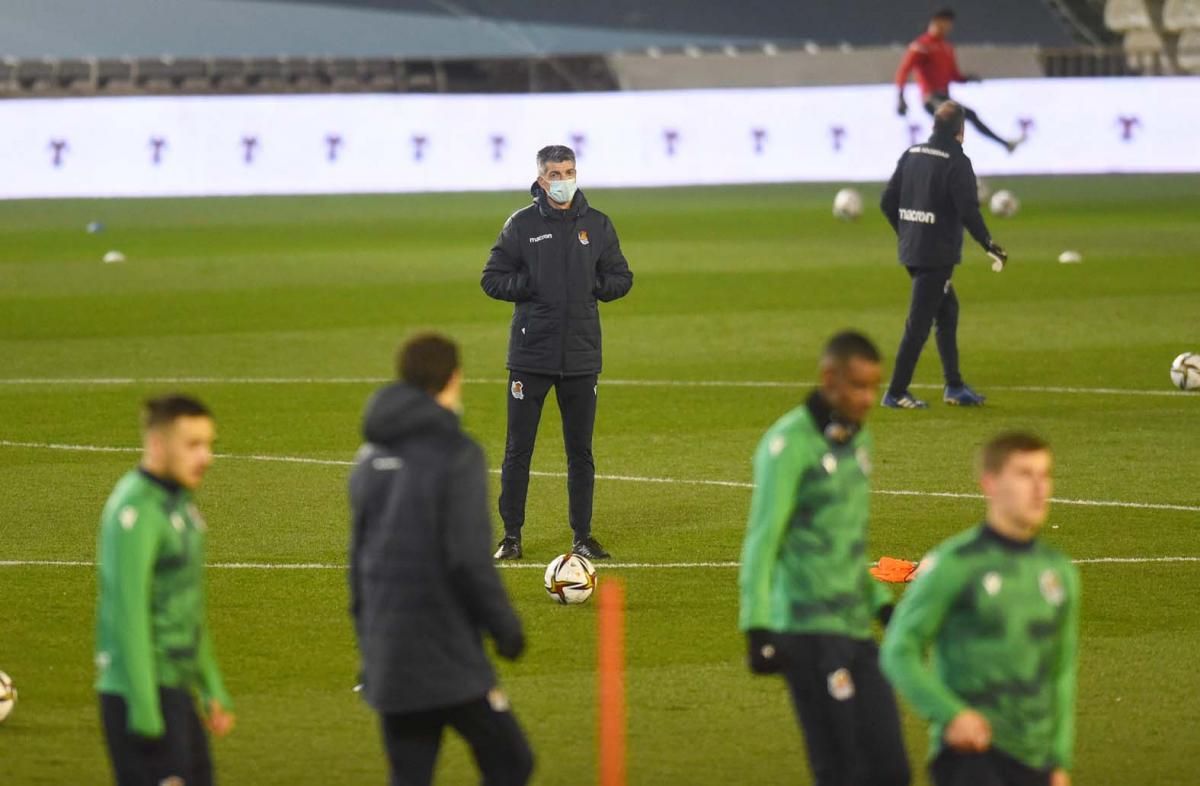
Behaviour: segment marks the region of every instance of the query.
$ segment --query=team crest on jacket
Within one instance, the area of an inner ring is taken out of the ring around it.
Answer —
[[[846,701],[852,698],[855,694],[855,688],[853,680],[849,670],[843,667],[829,674],[827,680],[828,690],[831,697],[838,701]]]
[[[1039,587],[1044,598],[1053,606],[1060,606],[1063,602],[1065,598],[1065,590],[1058,574],[1054,569],[1047,569],[1040,574],[1039,581]]]
[[[519,380],[514,380],[511,385],[511,394],[514,399],[519,400],[524,400],[524,384]]]
[[[989,596],[994,596],[998,594],[1002,586],[1003,580],[1000,574],[995,571],[990,571],[982,578],[982,585],[984,589]]]
[[[581,244],[585,246],[590,244],[588,233],[586,230],[579,230],[578,235],[578,239]]]

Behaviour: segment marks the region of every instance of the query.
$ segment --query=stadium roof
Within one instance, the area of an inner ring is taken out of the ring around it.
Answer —
[[[340,56],[473,57],[606,52],[661,47],[758,43],[883,45],[907,41],[919,32],[932,4],[923,0],[841,0],[837,2],[779,2],[775,0],[743,0],[735,3],[710,0],[608,0],[591,4],[541,0],[105,0],[8,0],[0,30],[0,55],[15,57],[69,57]],[[956,38],[960,43],[1040,44],[1057,45],[1071,43],[1065,31],[1041,0],[1014,0],[1002,3],[968,0],[958,3],[960,22]]]

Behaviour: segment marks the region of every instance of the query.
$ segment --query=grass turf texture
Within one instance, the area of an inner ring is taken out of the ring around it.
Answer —
[[[119,377],[384,377],[397,340],[418,327],[437,327],[461,339],[469,378],[501,380],[509,308],[482,295],[477,278],[494,235],[522,195],[494,195],[14,203],[0,205],[0,354],[4,378]],[[986,409],[876,413],[876,488],[972,492],[972,451],[993,431],[1014,426],[1037,428],[1058,447],[1058,497],[1195,505],[1199,398],[1003,391],[1001,385],[1168,389],[1167,365],[1178,352],[1195,349],[1199,191],[1194,177],[999,180],[1023,199],[1019,218],[990,223],[1013,261],[998,277],[972,244],[955,279],[963,305],[960,339],[967,380],[992,396]],[[844,325],[865,329],[894,355],[907,303],[907,276],[895,265],[892,232],[874,211],[850,226],[829,218],[830,186],[590,192],[593,203],[612,214],[637,277],[630,298],[604,308],[606,353],[595,448],[601,474],[749,481],[749,456],[764,428],[803,397],[822,338]],[[383,782],[384,767],[373,718],[351,691],[356,667],[341,570],[210,570],[211,622],[241,725],[214,747],[225,783]],[[808,782],[801,742],[781,682],[747,675],[736,621],[736,571],[729,568],[627,569],[631,781],[698,784]],[[1200,764],[1199,713],[1197,563],[1085,565],[1076,783],[1184,783]],[[105,779],[91,678],[94,570],[86,567],[0,567],[0,666],[15,678],[22,701],[0,732],[5,784],[94,783]],[[345,467],[227,459],[217,462],[199,501],[211,525],[210,558],[215,562],[341,563],[346,539]],[[537,783],[590,782],[594,771],[594,607],[560,608],[543,594],[539,569],[503,574],[531,635],[528,656],[501,673],[540,759]],[[134,456],[0,446],[0,560],[91,560],[98,508]],[[749,493],[746,489],[608,480],[597,483],[596,532],[623,562],[726,561],[737,558]],[[352,455],[368,383],[239,384],[189,384],[218,412],[221,452],[346,459]],[[136,446],[136,403],[162,384],[78,384],[0,385],[0,440]],[[1078,558],[1196,555],[1197,512],[1058,505],[1046,537]],[[981,502],[972,499],[876,496],[870,553],[913,557],[981,516]],[[542,565],[568,546],[564,480],[538,476],[531,485],[526,561]],[[468,384],[466,423],[498,466],[504,431],[505,384]],[[534,470],[563,471],[557,410],[548,405]],[[603,380],[796,381],[794,388],[620,386]],[[438,782],[471,783],[473,768],[464,747],[448,737]],[[906,715],[910,752],[923,784],[924,726]],[[931,340],[916,380],[932,386],[940,377]],[[1084,265],[1056,264],[1064,247],[1083,251]],[[128,254],[125,265],[99,263],[110,247]],[[83,232],[92,219],[106,222],[102,235]]]

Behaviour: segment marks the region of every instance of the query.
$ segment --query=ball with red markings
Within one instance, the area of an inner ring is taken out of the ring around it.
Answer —
[[[565,605],[584,603],[593,593],[597,583],[595,568],[589,560],[576,554],[565,554],[557,557],[547,566],[544,578],[544,585],[548,594],[558,602]]]

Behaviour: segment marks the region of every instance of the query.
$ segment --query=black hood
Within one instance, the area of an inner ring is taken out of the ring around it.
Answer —
[[[541,214],[548,218],[556,218],[573,219],[583,215],[589,210],[588,202],[582,191],[577,189],[569,209],[563,210],[553,207],[550,203],[547,194],[535,179],[530,188],[531,195]]]
[[[405,383],[395,383],[377,391],[368,402],[363,419],[362,433],[366,441],[381,445],[394,445],[418,435],[440,432],[450,432],[459,430],[458,416],[439,405],[433,398],[423,391]]]

